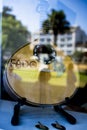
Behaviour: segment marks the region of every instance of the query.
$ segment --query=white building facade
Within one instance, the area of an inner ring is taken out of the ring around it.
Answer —
[[[75,52],[77,47],[82,45],[86,43],[87,37],[84,31],[80,29],[82,28],[79,27],[71,27],[70,32],[62,35],[60,34],[58,35],[57,40],[57,45],[59,49],[59,50],[63,51],[65,55],[71,55]],[[49,34],[43,34],[43,32],[37,32],[39,33],[34,33],[32,36],[32,41],[35,41],[33,40],[38,39],[39,43],[42,44],[49,44],[53,45],[54,37],[52,32],[49,32]]]

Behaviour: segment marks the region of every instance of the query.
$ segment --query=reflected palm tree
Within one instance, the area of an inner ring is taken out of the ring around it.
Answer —
[[[57,11],[53,9],[52,10],[51,14],[48,15],[48,19],[43,22],[42,24],[42,28],[44,33],[48,33],[49,31],[47,30],[52,30],[54,35],[54,45],[57,46],[57,35],[59,34],[63,34],[68,31],[69,31],[70,27],[70,23],[66,20],[66,16],[63,10]]]

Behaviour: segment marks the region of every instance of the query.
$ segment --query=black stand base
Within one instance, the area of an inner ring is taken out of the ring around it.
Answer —
[[[67,119],[67,121],[71,124],[75,124],[76,123],[76,119],[71,115],[65,111],[64,110],[62,107],[62,105],[67,105],[69,102],[69,98],[66,98],[65,101],[65,103],[60,105],[56,105],[54,106],[54,110],[59,113]],[[18,101],[18,102],[14,107],[14,112],[11,120],[11,124],[15,126],[19,124],[19,117],[20,107],[26,104],[26,98],[23,98]]]
[[[22,99],[18,101],[18,102],[14,107],[14,112],[11,120],[11,124],[15,126],[19,124],[19,117],[20,107],[25,104],[26,100],[26,98],[22,98]]]
[[[65,99],[65,103],[61,105],[56,105],[54,106],[54,110],[59,113],[66,118],[67,121],[71,124],[76,124],[76,119],[71,115],[65,111],[64,110],[62,107],[62,105],[67,105],[69,102],[70,101],[68,97],[66,98]]]

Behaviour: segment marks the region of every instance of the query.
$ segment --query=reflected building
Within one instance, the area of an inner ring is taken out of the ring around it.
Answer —
[[[69,32],[64,34],[59,34],[57,38],[57,43],[59,50],[62,50],[63,51],[65,55],[72,55],[75,51],[81,49],[84,45],[85,47],[85,45],[87,41],[87,36],[85,32],[78,26],[79,27],[71,27]],[[54,38],[52,30],[51,32],[50,30],[48,34],[44,34],[42,31],[38,31],[40,32],[37,32],[33,34],[32,35],[32,41],[35,41],[33,40],[38,39],[39,41],[39,43],[46,44],[48,43],[53,45],[53,40]]]

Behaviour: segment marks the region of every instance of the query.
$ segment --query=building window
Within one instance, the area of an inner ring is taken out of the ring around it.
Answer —
[[[64,47],[64,44],[60,44],[60,47]]]
[[[46,39],[42,38],[41,37],[40,42],[44,42],[44,40]]]
[[[67,53],[69,56],[72,52],[73,51],[67,51]]]
[[[59,39],[62,41],[65,41],[65,39],[63,38]]]
[[[49,38],[47,38],[47,42],[50,42],[52,40]]]
[[[67,39],[68,41],[72,40],[72,37],[68,37]]]
[[[72,47],[72,44],[68,44],[67,47]]]

